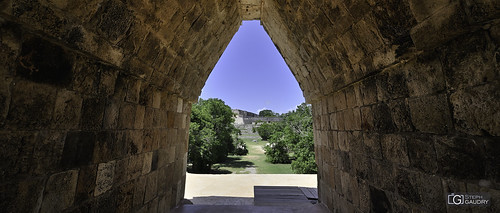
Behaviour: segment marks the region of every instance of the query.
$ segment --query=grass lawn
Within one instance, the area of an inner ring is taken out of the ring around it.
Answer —
[[[294,174],[291,168],[291,164],[273,164],[265,161],[266,157],[264,153],[263,147],[268,141],[261,141],[260,137],[256,134],[252,134],[250,135],[242,135],[242,139],[246,142],[247,148],[250,152],[245,156],[228,156],[228,160],[225,162],[220,164],[216,164],[212,167],[221,173],[248,174]],[[253,140],[257,140],[257,142],[253,142]]]

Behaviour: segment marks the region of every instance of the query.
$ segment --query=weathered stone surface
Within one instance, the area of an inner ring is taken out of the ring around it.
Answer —
[[[11,128],[21,128],[40,129],[50,125],[52,118],[52,114],[55,102],[56,92],[55,88],[47,85],[25,81],[17,82],[13,89],[11,103],[9,107],[9,112],[7,116],[7,126]]]
[[[437,158],[434,146],[434,142],[433,138],[424,136],[422,137],[414,136],[408,138],[407,144],[408,154],[411,166],[415,168],[419,169],[427,173],[434,174],[438,171]]]
[[[96,184],[97,168],[98,170],[97,165],[94,165],[86,167],[82,167],[79,172],[77,185],[75,197],[75,202],[81,202],[93,197]]]
[[[61,161],[61,166],[64,168],[72,168],[89,165],[92,161],[93,156],[96,137],[95,133],[91,132],[69,132],[66,137],[63,151]]]
[[[61,211],[88,212],[168,211],[183,198],[186,165],[190,106],[195,102],[211,71],[243,19],[240,1],[127,1],[109,0],[57,1],[7,0],[0,3],[0,148],[1,209],[14,212],[38,211],[53,207]],[[302,89],[306,100],[313,105],[315,146],[320,200],[333,211],[346,212],[392,211],[397,212],[440,212],[457,210],[444,206],[443,193],[451,188],[484,191],[497,195],[500,170],[498,160],[498,68],[498,3],[492,0],[436,1],[395,0],[379,2],[371,0],[351,1],[281,1],[263,0],[259,7],[262,24],[283,56]],[[62,183],[68,190],[54,191],[58,176],[77,176],[78,183]],[[62,201],[55,205],[47,205],[55,194]],[[498,204],[494,203],[484,211],[496,212]]]
[[[451,130],[452,124],[450,112],[448,103],[446,99],[446,95],[440,93],[440,95],[411,99],[408,100],[409,105],[411,114],[412,122],[416,129],[422,132],[434,133],[441,134],[446,133]]]
[[[396,164],[399,164],[405,167],[408,167],[410,163],[409,160],[407,147],[408,139],[405,137],[398,135],[386,134],[388,135],[383,135],[381,139],[381,142],[383,157],[388,160]]]
[[[116,161],[109,161],[111,162],[103,163],[99,164],[98,166],[96,180],[94,194],[96,197],[110,190],[113,185],[114,176]]]
[[[458,90],[454,93],[450,95],[450,101],[453,107],[453,116],[457,125],[456,126],[457,130],[473,135],[487,135],[500,136],[500,84],[495,84],[493,85],[485,85]]]
[[[44,191],[43,200],[40,212],[58,212],[63,210],[69,207],[73,204],[75,196],[76,187],[77,187],[78,174],[78,170],[71,170],[64,172],[55,174],[49,177],[46,184]]]

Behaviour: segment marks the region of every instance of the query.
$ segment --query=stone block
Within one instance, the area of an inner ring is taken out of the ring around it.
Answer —
[[[152,161],[153,157],[153,152],[149,152],[142,154],[144,155],[143,160],[142,173],[143,175],[147,174],[151,172]]]
[[[442,61],[448,89],[455,90],[462,88],[473,86],[480,85],[498,80],[500,77],[500,72],[498,68],[498,63],[495,46],[486,31],[480,31],[465,37],[461,37],[451,42],[448,49],[442,51],[443,59]]]
[[[142,146],[143,144],[142,151],[145,152],[149,152],[153,150],[153,147],[155,147],[154,143],[156,142],[155,137],[155,131],[150,129],[146,130],[143,130],[142,143],[143,141]]]
[[[470,88],[458,90],[450,95],[450,101],[453,107],[453,115],[455,123],[455,127],[458,131],[474,135],[487,135],[500,136],[500,87],[495,83],[493,84],[488,84]]]
[[[345,93],[347,108],[352,108],[357,106],[356,94],[355,93],[354,88],[355,87],[351,86],[345,89]]]
[[[400,72],[400,67],[399,67],[389,69],[389,70],[380,74],[376,76],[377,94],[378,100],[381,101],[393,100],[394,99],[408,97],[408,90],[404,73]]]
[[[158,150],[157,150],[153,152],[151,164],[151,171],[156,171],[158,168]]]
[[[381,142],[382,152],[385,159],[395,164],[398,164],[405,167],[409,167],[410,163],[408,155],[407,144],[407,138],[399,135],[389,134],[385,135],[381,135]]]
[[[73,129],[77,128],[79,123],[80,119],[82,104],[82,98],[73,92],[66,90],[60,90],[57,95],[53,117],[53,127],[57,129]]]
[[[360,155],[353,155],[352,160],[352,165],[353,171],[356,177],[360,179],[367,180],[371,179],[372,177],[371,167],[371,163],[370,159],[366,156]]]
[[[321,115],[323,116],[320,116],[321,124],[321,129],[324,130],[329,130],[330,128],[330,123],[329,125],[330,120],[329,116],[325,115]]]
[[[79,172],[75,198],[75,203],[80,203],[89,199],[93,197],[94,195],[94,191],[96,186],[97,166],[98,165],[90,165],[92,166],[81,167]]]
[[[130,157],[126,157],[118,160],[116,160],[114,173],[114,177],[113,182],[114,186],[119,186],[124,184],[124,183],[129,181],[128,176],[128,169]]]
[[[142,170],[143,166],[144,155],[134,155],[132,156],[131,156],[128,163],[127,174],[127,179],[130,180],[136,179],[142,174]]]
[[[113,127],[111,120],[110,115],[106,106],[106,100],[102,98],[84,98],[83,100],[80,119],[80,127],[84,130],[98,130],[103,127],[103,123],[105,111],[106,108],[106,116],[105,125],[107,129]]]
[[[133,17],[132,12],[128,9],[126,5],[121,2],[112,0],[109,0],[102,3],[101,6],[92,19],[92,23],[97,26],[98,33],[111,41],[115,43],[120,40],[125,36],[127,31],[132,23]]]
[[[335,93],[333,93],[337,111],[342,110],[347,108],[347,105],[345,96],[345,92],[344,91],[340,91]]]
[[[46,179],[42,178],[30,178],[32,179],[23,180],[19,182],[7,184],[10,186],[5,185],[0,187],[0,192],[2,195],[2,200],[0,203],[0,205],[4,211],[9,212],[39,212],[41,207],[44,187],[44,184]]]
[[[468,23],[466,14],[459,2],[454,2],[445,6],[431,16],[427,18],[411,29],[411,38],[416,48],[421,50],[426,49],[431,49],[438,46],[463,33],[469,24]]]
[[[381,141],[380,135],[371,133],[363,133],[363,142],[367,150],[366,152],[368,157],[374,159],[382,159],[382,153],[381,144],[380,139]]]
[[[347,141],[347,139],[348,133],[345,131],[339,131],[338,134],[338,145],[340,150],[343,151],[349,151],[349,141]]]
[[[467,14],[469,22],[475,24],[481,24],[488,21],[495,19],[498,15],[498,9],[500,8],[500,4],[498,1],[492,0],[466,0],[464,6],[465,10]]]
[[[444,76],[443,70],[440,61],[435,58],[438,56],[432,55],[428,55],[424,56],[420,56],[416,59],[410,61],[402,67],[403,71],[405,72],[406,80],[410,97],[421,96],[432,94],[439,92],[444,91],[446,86]]]
[[[371,108],[371,106],[360,107],[361,113],[361,129],[364,130],[372,130],[374,126],[373,115]]]
[[[389,102],[388,105],[391,111],[391,116],[396,128],[399,132],[411,132],[415,129],[412,123],[410,115],[410,111],[407,102],[403,99],[397,99],[399,100],[394,100]]]
[[[134,129],[143,129],[144,125],[145,111],[145,107],[140,105],[137,105],[136,108],[136,110],[134,122]]]
[[[419,177],[417,173],[408,170],[402,169],[397,169],[396,182],[397,189],[398,195],[399,195],[405,200],[418,205],[422,205],[422,199],[420,196],[418,186],[419,181]]]
[[[124,104],[120,107],[118,127],[120,129],[134,129],[135,121],[133,118],[135,118],[137,110],[138,109],[134,106],[136,105],[128,104]]]
[[[63,151],[65,140],[66,133],[50,131],[38,133],[34,147],[33,154],[32,162],[30,163],[32,172],[37,175],[42,175],[50,173],[55,171],[59,168],[59,164]]]
[[[146,176],[146,185],[145,190],[144,203],[146,203],[150,201],[156,197],[157,196],[158,182],[157,184],[158,176],[158,172],[152,172]]]
[[[99,196],[104,193],[105,193],[111,189],[113,185],[115,170],[116,161],[109,161],[111,162],[103,163],[99,163],[98,167],[95,186],[94,195],[95,197]]]
[[[334,113],[331,113],[329,117],[330,117],[330,129],[333,130],[338,130],[338,125],[337,121],[338,123],[336,116],[338,114]]]
[[[118,103],[114,102],[110,102],[106,104],[106,108],[104,112],[103,127],[107,129],[118,129],[118,121],[120,117],[120,106]]]
[[[153,128],[154,112],[156,110],[150,107],[145,107],[144,122],[144,124],[143,128],[146,129]]]
[[[422,200],[422,203],[425,208],[433,210],[440,212],[444,212],[446,209],[446,205],[445,200],[443,197],[443,193],[442,180],[439,176],[426,174],[421,172],[419,175],[418,181],[416,181],[418,188],[419,193]]]
[[[145,189],[146,185],[146,176],[142,176],[138,178],[137,177],[134,191],[133,204],[134,208],[142,207],[144,202]]]
[[[30,81],[40,83],[61,87],[66,87],[70,85],[72,79],[73,57],[71,53],[66,51],[60,46],[43,39],[37,37],[33,38],[30,38],[23,43],[21,52],[19,58],[19,62],[16,74]]]
[[[409,4],[413,15],[418,22],[421,22],[430,16],[437,12],[444,7],[450,4],[450,0],[427,0],[423,1],[413,0],[409,0]]]
[[[372,19],[371,16],[365,16],[365,17],[355,24],[354,23],[353,28],[354,34],[358,36],[357,37],[360,43],[363,48],[367,53],[371,53],[384,45],[384,43],[381,36],[379,31]]]
[[[340,173],[341,177],[341,184],[342,190],[344,197],[348,202],[352,202],[353,198],[352,197],[352,191],[351,180],[352,178],[349,173],[343,172]]]
[[[376,212],[392,212],[392,205],[390,201],[390,195],[389,195],[384,191],[371,186],[369,186],[370,191],[371,205],[371,211]]]
[[[142,153],[143,149],[143,130],[134,130],[132,131],[127,131],[126,136],[125,135],[128,144],[127,147],[128,147],[127,154],[132,155],[138,154]]]
[[[364,79],[361,83],[360,88],[360,89],[363,101],[363,104],[366,105],[373,104],[377,102],[377,85],[375,77],[372,77]]]
[[[396,46],[397,44],[396,55],[403,55],[410,48],[414,46],[412,41],[410,37],[410,30],[413,29],[417,22],[413,16],[411,11],[410,6],[407,1],[386,1],[382,2],[377,2],[376,6],[372,13],[371,17],[373,17],[375,23],[385,44],[387,45]]]
[[[396,129],[394,122],[392,119],[392,116],[391,111],[387,104],[383,103],[375,105],[372,106],[372,107],[374,127],[375,130],[380,132],[389,133],[394,132]]]
[[[482,149],[483,144],[478,141],[472,139],[459,137],[436,137],[435,148],[437,156],[437,163],[441,174],[446,177],[452,177],[460,179],[484,179],[486,170],[484,151]]]
[[[446,133],[450,131],[452,127],[451,114],[450,116],[449,106],[447,102],[447,98],[445,94],[441,94],[437,95],[417,98],[407,100],[409,104],[412,122],[416,129],[421,132],[441,134]]]
[[[161,96],[161,91],[155,91],[153,92],[153,96],[152,107],[158,109],[159,109],[161,105],[161,100],[162,94]]]
[[[395,191],[395,184],[396,174],[395,169],[392,164],[388,163],[385,161],[373,160],[372,158],[371,162],[372,168],[372,179],[368,181],[372,183],[373,183],[374,186],[377,186],[383,190],[390,191],[392,192]]]
[[[7,117],[7,127],[10,128],[35,129],[44,129],[49,126],[52,119],[52,113],[54,108],[56,95],[56,90],[54,87],[43,84],[35,83],[27,81],[17,81],[13,89],[9,111]]]
[[[139,79],[135,79],[130,77],[126,77],[128,78],[124,79],[126,86],[126,94],[125,101],[133,103],[139,103],[139,97],[141,89],[141,87],[143,83],[143,81]]]
[[[352,30],[348,30],[339,38],[347,53],[348,58],[351,63],[352,64],[356,64],[364,58],[365,56],[364,50],[363,50],[361,45],[356,38],[356,36],[354,36],[354,32]]]
[[[41,208],[39,212],[59,212],[73,205],[75,197],[75,193],[77,185],[78,175],[78,170],[69,170],[61,173],[57,173],[49,177],[45,186],[43,199]]]
[[[94,147],[93,162],[98,163],[107,162],[118,158],[124,156],[128,148],[126,145],[126,136],[124,132],[118,131],[105,131],[97,133]]]
[[[91,132],[85,132],[68,132],[66,138],[62,155],[60,163],[63,168],[73,168],[88,165],[92,162],[94,150],[95,145],[96,137],[95,133]]]
[[[104,64],[99,64],[100,70],[100,75],[99,80],[100,78],[98,90],[100,95],[109,97],[115,93],[115,87],[117,76],[119,71],[115,69],[110,66],[102,65]]]
[[[437,158],[436,153],[434,147],[434,142],[433,138],[426,136],[414,136],[408,138],[407,147],[408,145],[408,154],[410,161],[411,167],[418,169],[429,174],[434,174],[438,171]]]
[[[153,107],[153,90],[154,90],[152,86],[147,84],[143,84],[139,95],[139,104],[150,107]]]
[[[130,211],[133,207],[133,202],[134,186],[133,182],[127,182],[127,183],[120,185],[116,194],[117,197],[115,198],[117,203],[116,204],[116,212],[125,212]]]

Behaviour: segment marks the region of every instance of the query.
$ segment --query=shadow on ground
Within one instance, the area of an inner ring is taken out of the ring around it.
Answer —
[[[230,171],[226,169],[220,169],[221,167],[232,168],[236,169],[239,168],[250,168],[254,167],[254,163],[249,161],[241,161],[242,157],[234,156],[228,156],[227,160],[225,162],[214,165],[210,172],[206,173],[201,173],[192,171],[192,168],[189,164],[187,170],[189,173],[202,174],[232,174],[232,171]]]
[[[233,156],[229,156],[225,162],[219,164],[220,167],[224,167],[239,168],[246,168],[254,166],[254,163],[249,161],[244,161],[240,160],[242,159],[241,157]]]

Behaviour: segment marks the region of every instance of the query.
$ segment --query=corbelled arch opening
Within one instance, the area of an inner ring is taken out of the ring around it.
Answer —
[[[498,55],[500,31],[497,1],[469,1],[447,2],[400,0],[381,2],[369,1],[270,1],[186,1],[94,0],[65,2],[48,0],[21,1],[5,0],[0,3],[0,73],[2,80],[0,91],[1,185],[1,208],[10,211],[140,211],[166,211],[177,205],[183,197],[190,107],[197,98],[207,77],[244,17],[255,18],[251,8],[259,12],[263,25],[287,62],[313,108],[320,195],[320,201],[332,210],[344,212],[357,210],[363,212],[424,210],[453,212],[462,206],[447,206],[446,195],[453,192],[470,193],[485,192],[492,196],[491,211],[498,209],[498,189],[499,86]]]

